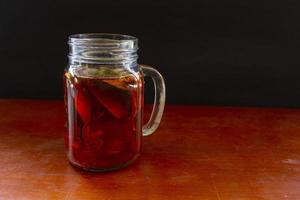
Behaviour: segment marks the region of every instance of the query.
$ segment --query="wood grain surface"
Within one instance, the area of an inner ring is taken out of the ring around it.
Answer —
[[[227,107],[211,107],[168,105],[160,128],[152,135],[143,139],[143,153],[139,160],[127,168],[119,171],[107,173],[89,173],[78,170],[69,165],[65,155],[63,141],[65,117],[63,103],[59,101],[17,100],[0,100],[0,156],[2,165],[0,169],[0,199],[64,199],[71,200],[80,199],[103,200],[126,199],[130,200],[141,199],[165,199],[180,200],[184,199],[219,200],[278,200],[286,199],[295,200],[300,199],[300,110],[296,109],[231,108]]]

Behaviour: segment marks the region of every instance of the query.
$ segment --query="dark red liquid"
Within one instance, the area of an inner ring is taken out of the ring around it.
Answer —
[[[103,170],[117,168],[121,167],[134,159],[139,155],[141,143],[141,117],[142,97],[142,82],[140,78],[132,75],[124,76],[120,78],[110,78],[104,79],[84,77],[74,77],[69,73],[65,73],[65,98],[68,114],[68,132],[65,136],[65,140],[68,156],[71,163],[80,167],[93,170]]]

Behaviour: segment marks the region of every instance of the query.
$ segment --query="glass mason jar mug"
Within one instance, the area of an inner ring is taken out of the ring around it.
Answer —
[[[137,56],[138,42],[137,38],[130,36],[114,34],[77,34],[69,37],[70,52],[69,57],[69,64],[64,73],[65,95],[65,102],[68,119],[68,130],[65,136],[65,144],[68,158],[71,164],[80,168],[91,171],[104,171],[118,169],[126,166],[133,162],[139,155],[141,150],[141,140],[142,136],[150,135],[156,130],[159,124],[163,113],[165,101],[165,87],[163,78],[155,69],[148,66],[137,64]],[[143,126],[144,82],[143,76],[150,76],[154,82],[155,90],[155,96],[153,110],[149,121]]]

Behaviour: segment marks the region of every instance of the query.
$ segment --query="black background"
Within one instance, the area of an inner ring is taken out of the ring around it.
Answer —
[[[140,39],[139,62],[151,65],[158,69],[165,78],[167,89],[167,103],[174,103],[216,105],[272,106],[295,107],[300,107],[299,55],[300,49],[300,11],[300,2],[290,0],[278,2],[274,1],[231,0],[179,1],[143,1],[139,0],[107,1],[100,0],[86,1],[60,1],[56,0],[32,1],[0,0],[0,55],[1,63],[0,98],[24,98],[55,99],[62,98],[62,73],[67,64],[67,57],[68,47],[66,43],[68,35],[76,33],[95,32],[107,32],[134,35]],[[148,85],[146,98],[149,102],[152,92]]]

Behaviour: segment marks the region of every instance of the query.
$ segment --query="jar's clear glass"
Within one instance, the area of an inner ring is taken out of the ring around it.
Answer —
[[[141,149],[141,139],[142,135],[148,135],[154,132],[158,125],[162,115],[164,105],[165,93],[165,89],[163,80],[160,74],[151,67],[137,65],[137,39],[131,36],[111,34],[80,34],[71,36],[69,40],[70,48],[70,62],[64,73],[65,93],[65,102],[68,118],[68,131],[65,136],[65,142],[68,158],[71,164],[86,170],[97,171],[102,171],[118,169],[126,166],[131,163],[139,156]],[[143,127],[142,120],[144,93],[144,74],[152,77],[156,86],[156,95],[153,112],[151,118],[147,124]]]

